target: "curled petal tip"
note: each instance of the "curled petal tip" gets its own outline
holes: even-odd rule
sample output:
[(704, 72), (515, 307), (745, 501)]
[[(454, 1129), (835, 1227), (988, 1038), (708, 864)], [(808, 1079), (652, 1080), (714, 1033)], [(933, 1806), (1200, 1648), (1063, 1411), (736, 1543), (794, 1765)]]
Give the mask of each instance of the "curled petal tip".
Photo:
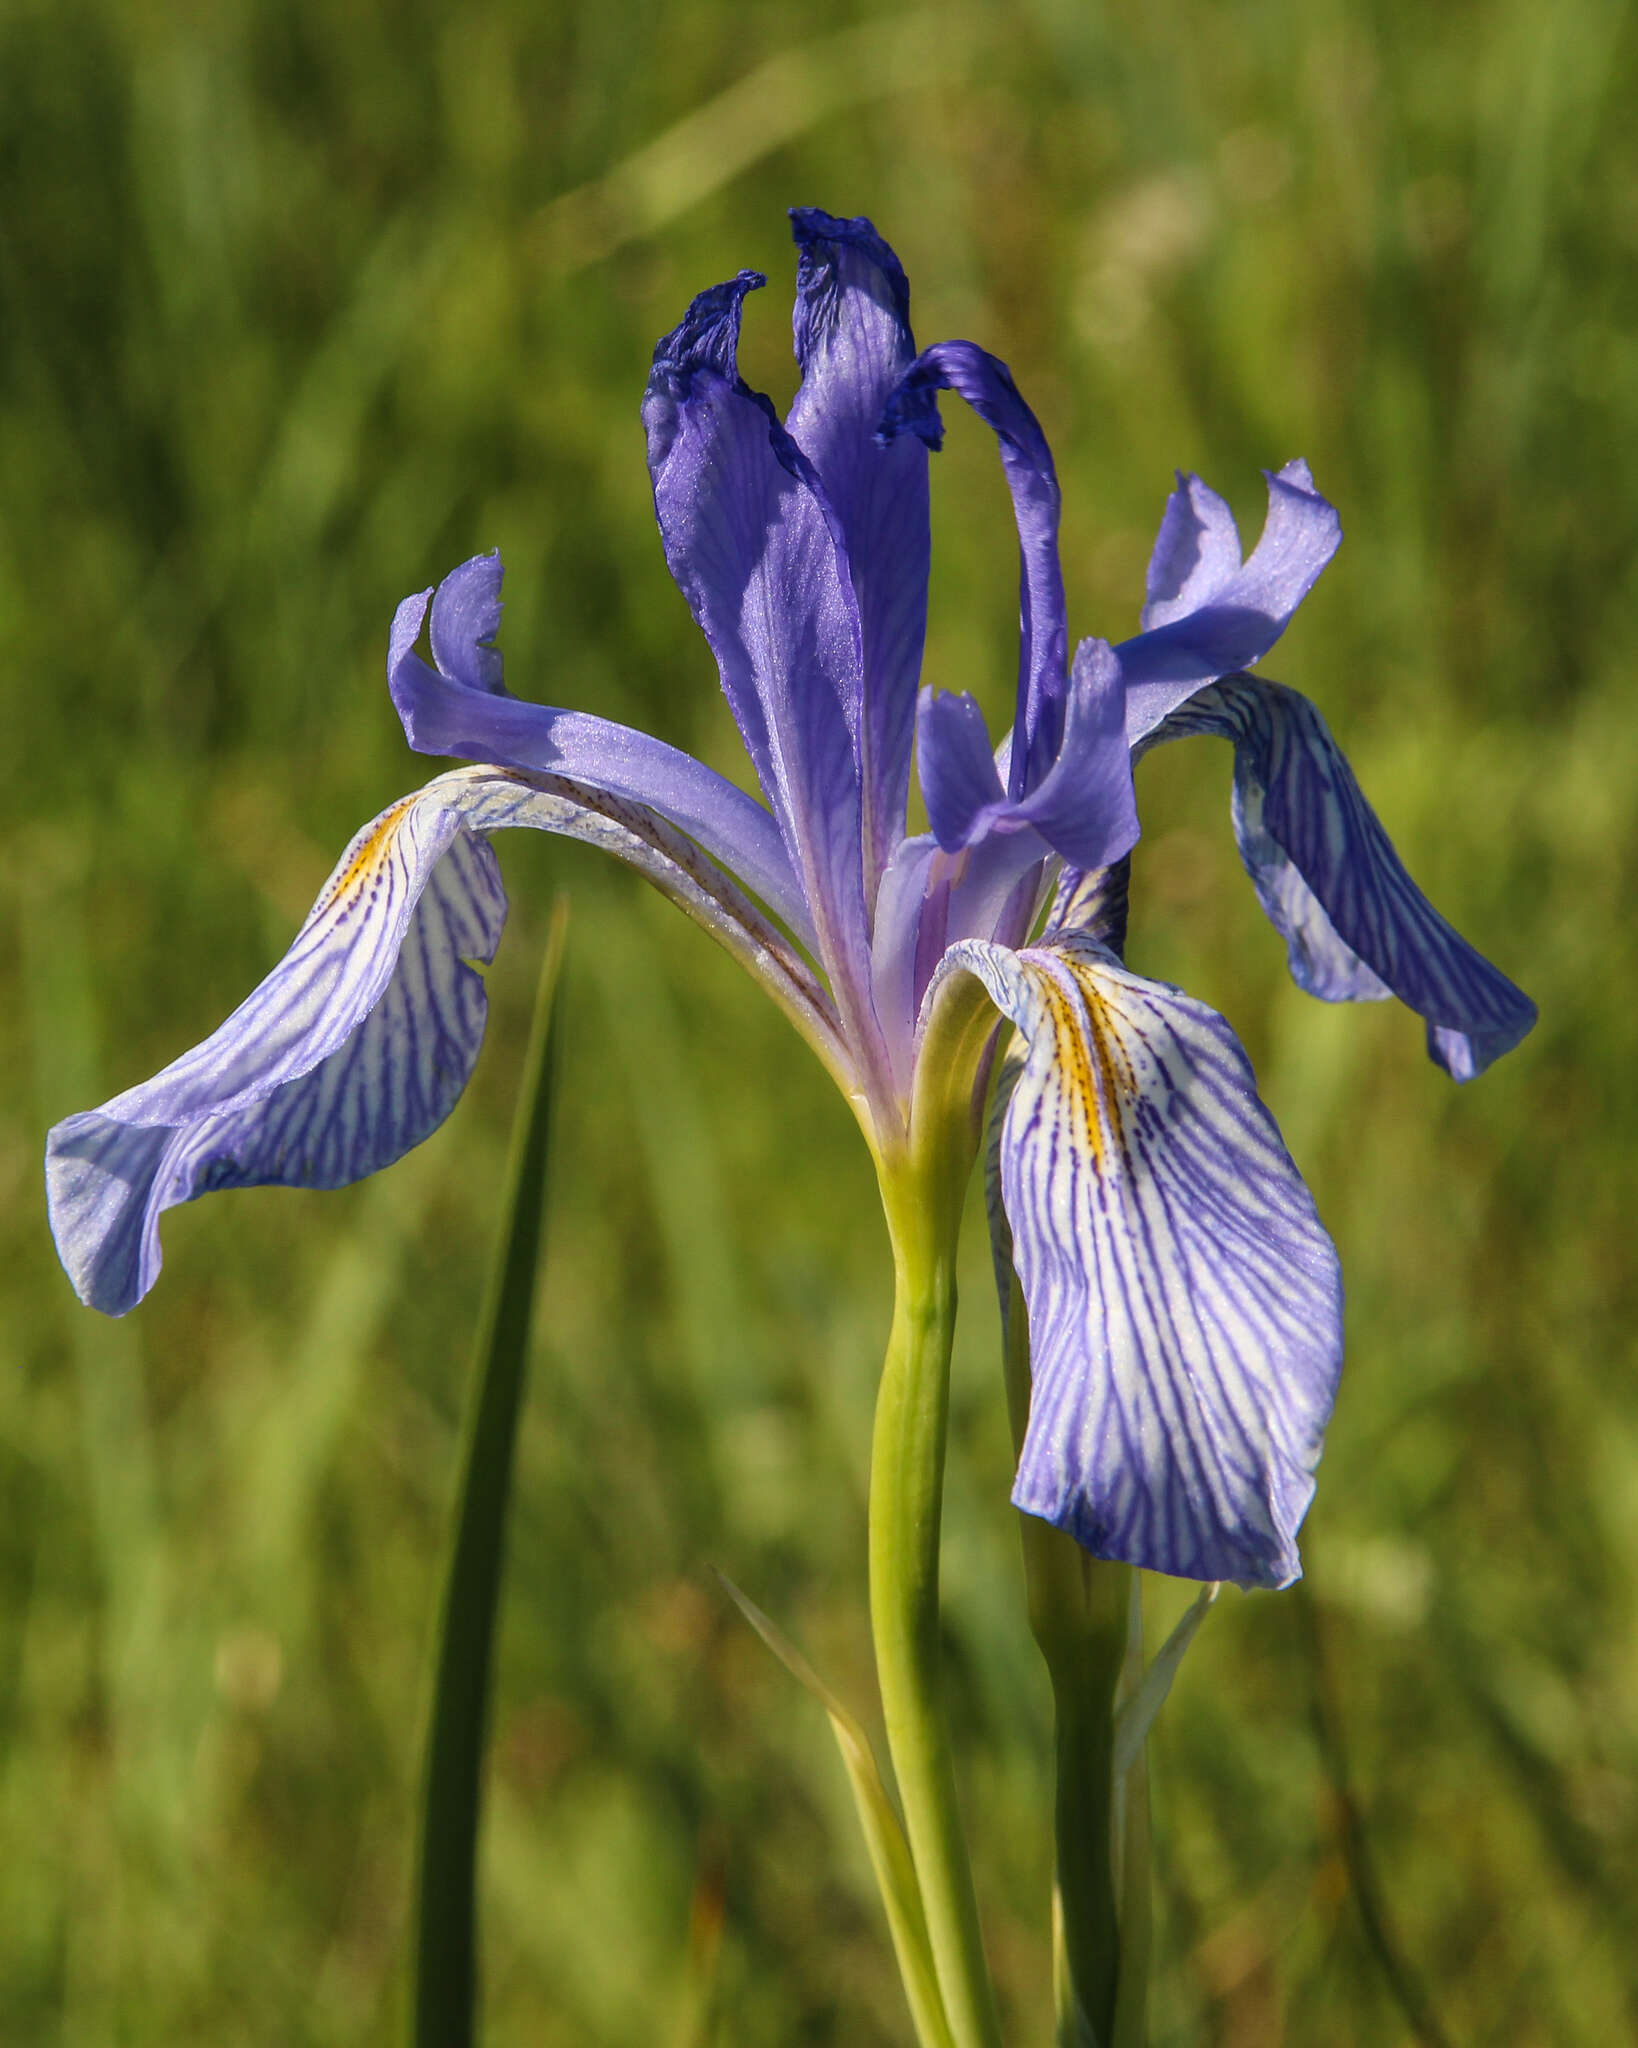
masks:
[(389, 686), (402, 660), (411, 653), (420, 634), (434, 590), (430, 587), (401, 600), (395, 611), (389, 635), (387, 666)]
[(492, 644), (499, 627), (503, 609), (500, 593), (504, 570), (498, 548), (470, 558), (442, 580), (432, 601), (430, 636), (435, 663), (441, 673), (461, 686), (493, 695), (504, 692), (502, 653)]
[(914, 434), (934, 453), (942, 448), (944, 430), (935, 395), (942, 386), (941, 380), (918, 363), (911, 368), (888, 399), (874, 436), (881, 445), (887, 446), (904, 433)]
[[(822, 270), (865, 269), (875, 272), (887, 294), (898, 322), (909, 333), (909, 285), (899, 258), (868, 217), (836, 217), (819, 208), (794, 207), (789, 210), (793, 236), (801, 256), (798, 290), (798, 316), (809, 305), (817, 274)], [(798, 336), (798, 354), (804, 353)]]
[(679, 325), (657, 343), (653, 359), (655, 376), (665, 372), (684, 375), (702, 367), (731, 380), (737, 379), (737, 348), (743, 304), (748, 293), (767, 284), (764, 274), (745, 268), (732, 279), (704, 290), (694, 298)]
[(1309, 465), (1304, 458), (1298, 457), (1288, 461), (1276, 471), (1264, 471), (1265, 476), (1270, 480), (1291, 486), (1315, 497), (1320, 497)]
[(896, 254), (867, 216), (836, 216), (818, 207), (793, 207), (788, 209), (794, 240), (800, 250), (833, 246), (856, 249), (886, 273), (902, 282), (904, 274)]
[(1536, 1020), (1535, 1004), (1440, 915), (1410, 877), (1321, 714), (1306, 698), (1265, 677), (1230, 673), (1186, 703), (1159, 729), (1161, 739), (1208, 732), (1231, 740), (1235, 751), (1233, 817), (1241, 857), (1269, 920), (1286, 941), (1292, 978), (1307, 992), (1325, 1001), (1374, 1000), (1392, 994), (1426, 1020), (1429, 1057), (1458, 1081), (1470, 1079), (1521, 1041)]

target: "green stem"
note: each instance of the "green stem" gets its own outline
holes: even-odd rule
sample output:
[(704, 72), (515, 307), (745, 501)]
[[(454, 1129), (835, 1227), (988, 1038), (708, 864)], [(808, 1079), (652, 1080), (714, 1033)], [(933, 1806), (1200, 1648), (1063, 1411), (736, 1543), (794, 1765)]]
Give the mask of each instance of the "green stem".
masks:
[(870, 1594), (878, 1675), (889, 1747), (951, 2035), (958, 2048), (1000, 2048), (999, 2026), (983, 1946), (949, 1743), (940, 1701), (939, 1543), (950, 1358), (956, 1302), (955, 1250), (960, 1208), (947, 1175), (914, 1170), (882, 1176), (894, 1251), (896, 1287), (894, 1317), (877, 1403), (870, 1490)]

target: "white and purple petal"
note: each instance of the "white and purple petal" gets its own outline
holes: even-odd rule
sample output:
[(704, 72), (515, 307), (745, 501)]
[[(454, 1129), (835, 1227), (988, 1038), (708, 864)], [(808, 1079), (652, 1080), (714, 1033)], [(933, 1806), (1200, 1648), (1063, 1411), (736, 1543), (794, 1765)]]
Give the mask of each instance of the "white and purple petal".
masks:
[(1013, 1497), (1016, 1505), (1065, 1529), (1095, 1555), (1185, 1577), (1278, 1587), (1299, 1575), (1296, 1534), (1306, 1508), (1341, 1365), (1341, 1291), (1336, 1255), (1228, 1025), (1206, 1006), (1131, 973), (1095, 942), (1073, 935), (1017, 952), (973, 942), (952, 947), (945, 969), (975, 973), (1027, 1044), (999, 1138), (1002, 1194), (1030, 1322), (1031, 1409)]
[(1536, 1005), (1443, 919), (1411, 879), (1316, 706), (1298, 693), (1266, 679), (1234, 674), (1195, 695), (1150, 736), (1150, 743), (1203, 731), (1232, 740), (1235, 756), (1233, 816), (1241, 856), (1267, 915), (1287, 944), (1290, 969), (1299, 986), (1325, 1001), (1374, 1000), (1393, 994), (1426, 1020), (1429, 1056), (1459, 1081), (1472, 1078), (1521, 1041), (1536, 1020)]
[(1241, 564), (1237, 531), (1226, 503), (1195, 477), (1182, 475), (1168, 503), (1150, 566), (1143, 632), (1116, 647), (1127, 682), (1127, 733), (1134, 744), (1204, 683), (1255, 663), (1277, 640), (1341, 542), (1336, 510), (1316, 491), (1307, 464), (1298, 459), (1267, 475), (1269, 506), (1263, 533), (1250, 558)]
[(486, 644), (498, 624), (501, 567), (498, 554), (478, 556), (445, 577), (432, 604), (432, 644), (437, 667), (430, 666), (415, 650), (428, 594), (407, 598), (397, 611), (389, 644), (388, 686), (411, 746), (422, 753), (511, 766), (521, 770), (559, 776), (650, 807), (691, 836), (782, 918), (805, 945), (815, 944), (807, 904), (778, 826), (764, 806), (690, 755), (639, 731), (592, 715), (538, 705), (512, 697), (505, 689), (499, 650)]
[(464, 829), (460, 811), (435, 785), (381, 813), (349, 845), (284, 960), (215, 1034), (145, 1083), (56, 1126), (48, 1139), (47, 1180), (52, 1225), (60, 1255), (83, 1301), (110, 1314), (123, 1314), (149, 1289), (161, 1265), (157, 1219), (165, 1209), (216, 1189), (263, 1184), (338, 1187), (389, 1164), (436, 1129), (462, 1091), (481, 1044), (487, 1011), (481, 968), (492, 958), (505, 918), (505, 899), (493, 853)]
[(349, 845), (285, 958), (216, 1033), (147, 1082), (54, 1127), (47, 1144), (47, 1193), (57, 1248), (82, 1300), (110, 1314), (124, 1314), (150, 1288), (160, 1269), (159, 1215), (211, 1191), (256, 1185), (340, 1186), (382, 1168), (430, 1135), (458, 1100), (481, 1046), (487, 1009), (481, 968), (493, 957), (505, 917), (505, 898), (487, 833), (524, 825), (593, 842), (635, 867), (703, 925), (764, 983), (845, 1088), (853, 1079), (829, 998), (784, 938), (690, 840), (644, 807), (549, 776), (522, 777), (483, 766), (453, 771), (380, 814)]
[(863, 804), (867, 899), (874, 901), (877, 882), (904, 829), (917, 688), (925, 636), (930, 543), (926, 447), (912, 435), (885, 446), (875, 432), (889, 398), (914, 359), (908, 283), (896, 256), (867, 219), (840, 219), (815, 208), (796, 208), (790, 215), (799, 253), (793, 339), (803, 377), (785, 427), (813, 466), (841, 533), (858, 610), (861, 641), (859, 700), (855, 726), (858, 780)]
[(1020, 660), (1014, 744), (1011, 750), (1007, 795), (1015, 801), (1033, 790), (1057, 756), (1062, 735), (1068, 656), (1065, 597), (1058, 548), (1061, 495), (1050, 450), (1038, 421), (1019, 393), (1006, 364), (969, 342), (952, 341), (925, 349), (894, 395), (881, 420), (884, 438), (910, 433), (937, 448), (941, 433), (933, 396), (938, 389), (954, 389), (995, 432), (1014, 509), (1020, 545)]
[(1128, 925), (1131, 860), (1125, 857), (1105, 867), (1089, 870), (1066, 866), (1058, 877), (1044, 923), (1043, 937), (1049, 940), (1070, 932), (1102, 944), (1119, 958), (1124, 958)]

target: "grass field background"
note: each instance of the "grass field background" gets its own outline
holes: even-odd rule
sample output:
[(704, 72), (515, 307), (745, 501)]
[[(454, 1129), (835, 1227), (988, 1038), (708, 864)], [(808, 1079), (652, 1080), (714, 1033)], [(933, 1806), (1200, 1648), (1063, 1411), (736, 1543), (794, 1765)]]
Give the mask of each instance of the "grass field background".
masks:
[[(242, 1193), (172, 1215), (160, 1287), (119, 1325), (79, 1310), (51, 1255), (38, 1169), (45, 1126), (147, 1075), (212, 1028), (276, 959), (350, 832), (431, 770), (404, 747), (381, 676), (392, 606), (481, 547), (505, 553), (507, 675), (516, 693), (628, 720), (743, 772), (708, 655), (662, 565), (636, 417), (650, 351), (696, 289), (753, 263), (773, 280), (747, 313), (746, 375), (789, 398), (787, 203), (871, 214), (905, 259), (919, 339), (969, 335), (1009, 360), (1059, 458), (1072, 629), (1125, 635), (1173, 467), (1200, 470), (1258, 530), (1262, 468), (1302, 453), (1343, 514), (1346, 545), (1268, 667), (1320, 702), (1413, 871), (1445, 912), (1540, 1002), (1533, 1038), (1471, 1089), (1452, 1088), (1397, 1005), (1331, 1011), (1297, 994), (1235, 860), (1225, 749), (1195, 741), (1143, 764), (1131, 959), (1222, 1008), (1241, 1035), (1344, 1258), (1350, 1354), (1295, 1595), (1226, 1598), (1195, 1647), (1153, 1743), (1159, 1908), (1155, 2041), (1237, 2048), (1437, 2041), (1601, 2048), (1638, 2030), (1638, 1385), (1633, 1372), (1638, 1036), (1630, 902), (1638, 876), (1638, 65), (1625, 0), (1199, 4), (1032, 0), (919, 14), (783, 5), (7, 0), (0, 7), (0, 677), (12, 793), (0, 825), (0, 1287), (0, 2037), (70, 2047), (352, 2048), (399, 2037), (420, 1694), (468, 1349), (550, 896), (573, 893), (559, 1150), (500, 1651), (483, 1895), (491, 2044), (903, 2043), (908, 2024), (824, 1721), (733, 1613), (709, 1567), (744, 1585), (853, 1701), (869, 1704), (862, 1493), (890, 1272), (867, 1161), (841, 1101), (772, 1009), (700, 935), (625, 875), (531, 834), (501, 848), (514, 903), (479, 1072), (444, 1131), (385, 1176), (344, 1194)], [(957, 1361), (946, 1577), (950, 1685), (986, 1923), (1012, 2040), (1048, 2039), (1048, 1705), (1022, 1616), (994, 1311), (976, 1215)], [(934, 475), (935, 571), (927, 677), (1004, 712), (1016, 653), (1016, 552), (993, 445), (955, 406)], [(1360, 1914), (1358, 1839), (1367, 1843), (1385, 1939)], [(1152, 1584), (1156, 1629), (1183, 1594)]]

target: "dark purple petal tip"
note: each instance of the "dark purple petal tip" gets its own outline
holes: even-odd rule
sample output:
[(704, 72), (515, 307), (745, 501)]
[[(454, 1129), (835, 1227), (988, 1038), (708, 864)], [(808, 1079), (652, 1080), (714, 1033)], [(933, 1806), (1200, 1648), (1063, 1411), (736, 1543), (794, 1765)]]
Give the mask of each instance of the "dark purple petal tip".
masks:
[(912, 366), (888, 400), (876, 432), (876, 440), (886, 447), (903, 433), (915, 433), (934, 453), (942, 448), (943, 428), (936, 401), (937, 391), (948, 387), (948, 381), (924, 356)]
[(797, 355), (805, 354), (805, 339), (799, 323), (812, 323), (821, 310), (816, 291), (825, 270), (838, 271), (846, 254), (852, 254), (877, 269), (889, 290), (897, 319), (909, 328), (909, 284), (895, 251), (878, 233), (868, 217), (838, 217), (816, 207), (794, 207), (789, 209), (793, 238), (800, 252), (796, 314), (798, 322)]
[[(1043, 429), (1020, 392), (1006, 363), (973, 343), (956, 339), (926, 348), (908, 372), (888, 406), (883, 428), (896, 419), (901, 399), (910, 408), (927, 401), (922, 395), (940, 389), (954, 390), (991, 427), (1003, 444), (1003, 456), (1010, 452), (1024, 461), (1054, 495), (1057, 489), (1055, 469)], [(913, 416), (901, 424), (916, 426)]]
[(768, 279), (761, 273), (746, 268), (731, 279), (696, 295), (679, 325), (657, 343), (653, 359), (655, 374), (667, 372), (680, 377), (704, 367), (732, 381), (737, 380), (737, 347), (743, 302), (749, 292), (764, 287)]

